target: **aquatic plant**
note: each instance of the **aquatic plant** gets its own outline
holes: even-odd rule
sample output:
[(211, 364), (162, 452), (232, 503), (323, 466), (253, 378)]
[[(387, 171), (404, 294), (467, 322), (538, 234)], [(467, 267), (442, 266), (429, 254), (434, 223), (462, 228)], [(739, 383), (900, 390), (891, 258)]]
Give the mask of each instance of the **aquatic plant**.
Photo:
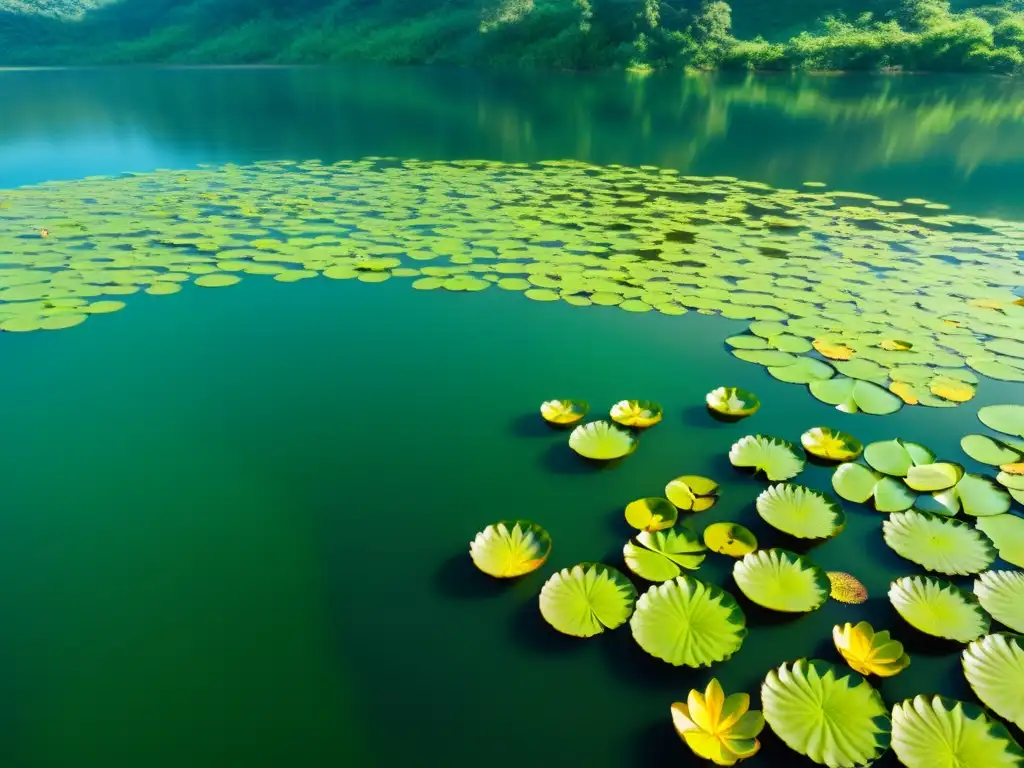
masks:
[(980, 606), (976, 597), (948, 582), (925, 576), (908, 576), (892, 581), (888, 595), (891, 603), (904, 620), (919, 631), (938, 637), (968, 643), (989, 631), (990, 619)]
[(1024, 634), (1024, 572), (1004, 570), (982, 572), (974, 582), (973, 591), (983, 609), (995, 619), (1013, 631)]
[(761, 493), (756, 500), (756, 508), (760, 516), (774, 527), (797, 538), (827, 538), (835, 535), (843, 529), (846, 518), (841, 506), (836, 500), (804, 486), (784, 483), (771, 486)]
[(698, 757), (712, 761), (715, 765), (730, 766), (757, 753), (760, 747), (757, 737), (763, 729), (765, 722), (760, 710), (749, 710), (750, 696), (744, 693), (736, 693), (726, 696), (718, 680), (713, 678), (703, 692), (691, 690), (685, 703), (675, 701), (670, 708), (673, 724), (678, 734)]
[(886, 475), (898, 477), (906, 477), (911, 468), (930, 464), (935, 461), (935, 454), (925, 447), (916, 443), (905, 441), (897, 438), (893, 440), (870, 443), (864, 450), (864, 459), (873, 469)]
[(531, 521), (517, 520), (500, 522), (489, 526), (479, 532), (470, 544), (470, 555), (473, 562), (482, 572), (497, 578), (514, 578), (536, 570), (548, 559), (552, 546), (552, 541), (546, 530)]
[(758, 545), (756, 537), (749, 529), (737, 523), (724, 521), (711, 524), (706, 527), (703, 533), (703, 539), (706, 546), (712, 551), (729, 556), (738, 558), (756, 550)]
[(914, 505), (917, 495), (899, 479), (881, 474), (862, 464), (851, 462), (838, 466), (832, 475), (832, 485), (837, 494), (844, 499), (858, 503), (872, 502), (878, 512), (895, 512), (908, 509)]
[(631, 501), (625, 508), (625, 519), (630, 526), (640, 531), (656, 531), (671, 528), (676, 522), (678, 518), (678, 509), (667, 499), (656, 497), (647, 497)]
[(1024, 518), (1011, 513), (1000, 514), (1000, 515), (981, 517), (976, 521), (977, 528), (986, 534), (995, 546), (1000, 558), (1017, 567), (1024, 568)]
[(584, 563), (560, 571), (552, 575), (542, 587), (539, 599), (540, 611), (544, 619), (558, 631), (569, 635), (586, 638), (617, 628), (628, 620), (633, 611), (637, 596), (636, 588), (623, 574), (614, 568), (600, 563)]
[(760, 407), (760, 401), (755, 395), (745, 390), (734, 387), (718, 387), (707, 394), (705, 398), (707, 406), (711, 411), (727, 417), (741, 418), (754, 414)]
[(637, 447), (637, 438), (629, 430), (623, 429), (607, 421), (596, 421), (576, 427), (569, 436), (569, 445), (575, 452), (588, 459), (599, 461), (606, 461), (623, 457), (632, 453)]
[(747, 598), (762, 607), (781, 612), (808, 612), (820, 608), (828, 599), (831, 589), (830, 582), (824, 570), (807, 558), (778, 548), (756, 551), (746, 555), (733, 566), (733, 576), (737, 585)]
[(709, 478), (691, 475), (683, 475), (672, 480), (666, 485), (665, 495), (679, 510), (697, 512), (704, 511), (714, 506), (718, 498), (718, 483)]
[(585, 401), (566, 399), (557, 399), (543, 402), (540, 407), (540, 412), (543, 419), (549, 423), (560, 426), (576, 424), (584, 418), (588, 410), (588, 405)]
[(808, 453), (820, 459), (837, 462), (851, 461), (857, 458), (864, 448), (858, 440), (848, 433), (826, 427), (815, 427), (801, 434), (801, 444)]
[(863, 675), (875, 675), (881, 677), (892, 677), (908, 667), (912, 660), (905, 652), (902, 644), (892, 639), (888, 631), (876, 632), (868, 622), (862, 621), (855, 625), (848, 623), (833, 628), (833, 641), (837, 649), (851, 668)]
[(624, 546), (623, 554), (626, 565), (633, 573), (648, 581), (661, 582), (678, 577), (683, 569), (696, 570), (704, 560), (706, 549), (697, 534), (682, 524), (670, 529), (655, 532), (643, 531)]
[(967, 575), (981, 572), (990, 566), (996, 558), (996, 551), (991, 542), (983, 533), (964, 523), (911, 510), (891, 514), (882, 524), (884, 538), (887, 545), (899, 555), (932, 571), (948, 575)]
[(830, 571), (826, 573), (830, 583), (830, 597), (839, 602), (849, 604), (862, 604), (868, 600), (868, 592), (865, 586), (855, 577), (848, 573), (835, 571)]
[(740, 438), (729, 450), (729, 460), (735, 467), (752, 468), (756, 471), (763, 472), (768, 479), (773, 482), (786, 480), (795, 476), (804, 468), (805, 462), (798, 450), (793, 444), (777, 438), (760, 435), (750, 435)]
[(1020, 635), (1004, 634), (993, 634), (982, 637), (968, 645), (961, 656), (965, 677), (980, 701), (1001, 717), (1016, 725), (1020, 730), (1024, 731), (1024, 675), (1024, 646)]
[(613, 421), (626, 426), (638, 428), (646, 428), (658, 423), (663, 419), (663, 409), (659, 404), (646, 400), (623, 400), (614, 404), (609, 412)]

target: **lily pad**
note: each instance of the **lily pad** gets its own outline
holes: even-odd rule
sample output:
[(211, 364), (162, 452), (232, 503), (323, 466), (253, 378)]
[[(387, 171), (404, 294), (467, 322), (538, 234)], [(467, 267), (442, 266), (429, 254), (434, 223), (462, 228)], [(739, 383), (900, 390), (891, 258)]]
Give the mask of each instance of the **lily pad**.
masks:
[(964, 643), (974, 640), (988, 632), (990, 620), (980, 606), (976, 597), (950, 583), (933, 577), (921, 576), (909, 576), (892, 581), (888, 595), (891, 603), (908, 624), (927, 634)]
[(981, 572), (990, 566), (996, 558), (996, 551), (991, 542), (985, 535), (969, 525), (955, 520), (929, 515), (913, 510), (891, 514), (883, 523), (883, 534), (886, 544), (899, 555), (932, 571), (948, 575), (967, 575)]
[(1010, 405), (992, 405), (981, 408), (978, 412), (978, 417), (981, 422), (993, 430), (1018, 438), (1024, 438), (1024, 405), (1008, 404)]
[(587, 413), (588, 405), (585, 401), (565, 399), (544, 401), (539, 408), (544, 421), (557, 425), (570, 425), (581, 421)]
[(764, 727), (764, 720), (760, 711), (749, 710), (750, 696), (744, 693), (735, 693), (726, 697), (717, 679), (712, 679), (703, 693), (691, 689), (686, 703), (676, 702), (671, 705), (671, 713), (674, 727), (679, 735), (696, 755), (717, 765), (732, 765), (757, 753), (760, 746), (757, 737)]
[(862, 412), (873, 415), (885, 415), (897, 412), (904, 403), (900, 398), (883, 387), (871, 382), (841, 376), (832, 379), (810, 382), (809, 388), (812, 395), (823, 402), (835, 406), (837, 410), (847, 413), (855, 413)]
[(760, 494), (756, 501), (756, 507), (760, 516), (775, 528), (795, 537), (810, 539), (832, 537), (845, 527), (846, 518), (839, 501), (804, 486), (786, 483), (771, 486)]
[(625, 563), (633, 573), (649, 581), (662, 582), (676, 577), (682, 574), (682, 569), (696, 570), (704, 560), (706, 549), (696, 534), (684, 526), (677, 526), (668, 530), (651, 532), (644, 531), (637, 535), (635, 541), (628, 541), (623, 550)]
[(583, 563), (553, 574), (542, 587), (539, 599), (541, 613), (545, 620), (560, 632), (577, 637), (590, 637), (621, 626), (628, 620), (633, 611), (637, 596), (636, 588), (621, 572), (607, 565), (596, 563)]
[(909, 442), (898, 439), (876, 442), (868, 445), (864, 451), (864, 459), (872, 468), (887, 475), (898, 477), (906, 477), (912, 467), (932, 464), (935, 460), (935, 454), (925, 447), (916, 443)]
[(980, 434), (965, 435), (961, 440), (961, 448), (971, 458), (982, 463), (997, 466), (1021, 461), (1024, 456), (1024, 452), (1016, 449), (1008, 443)]
[(745, 616), (733, 597), (718, 587), (684, 575), (662, 584), (653, 586), (640, 596), (630, 623), (634, 638), (639, 646), (649, 654), (676, 666), (701, 667), (729, 659), (740, 648), (747, 633)]
[(994, 570), (981, 573), (974, 583), (973, 590), (981, 605), (993, 618), (1013, 631), (1024, 633), (1024, 572), (1005, 570)]
[(805, 462), (794, 445), (778, 438), (759, 435), (749, 435), (741, 438), (730, 448), (729, 455), (730, 462), (736, 467), (752, 468), (756, 471), (763, 472), (768, 479), (774, 482), (788, 479), (794, 477), (804, 468)]
[[(1009, 510), (1011, 503), (1010, 494), (1002, 488), (992, 479), (984, 476), (969, 474), (963, 474), (952, 488), (934, 493), (930, 496), (921, 496), (918, 501), (918, 506), (930, 511), (945, 515), (954, 515), (963, 510), (966, 514), (976, 517), (981, 517), (1001, 515)], [(926, 507), (922, 505), (922, 500), (930, 500)], [(963, 470), (957, 466), (958, 472)]]
[(675, 525), (678, 518), (678, 509), (667, 499), (659, 497), (647, 497), (632, 501), (625, 507), (625, 517), (630, 526), (640, 531), (657, 531), (670, 528)]
[(1024, 518), (1008, 513), (1006, 514), (978, 518), (976, 522), (977, 528), (984, 532), (995, 546), (1001, 559), (1020, 568), (1024, 568)]
[(514, 578), (536, 570), (546, 561), (551, 551), (552, 543), (549, 534), (537, 524), (523, 520), (497, 522), (480, 531), (470, 545), (470, 555), (476, 567), (488, 575), (498, 578)]
[(706, 394), (706, 403), (708, 408), (715, 412), (728, 417), (739, 418), (748, 416), (756, 412), (760, 406), (760, 402), (756, 396), (745, 390), (734, 387), (719, 387)]
[(718, 522), (710, 525), (704, 530), (703, 537), (705, 545), (711, 550), (718, 553), (738, 558), (756, 550), (758, 545), (757, 540), (753, 533), (743, 526), (733, 522)]
[(852, 669), (863, 675), (875, 675), (879, 677), (892, 677), (909, 666), (911, 659), (905, 652), (902, 644), (892, 639), (888, 631), (876, 632), (868, 622), (862, 621), (855, 625), (848, 623), (833, 628), (833, 641), (837, 649)]
[(892, 712), (892, 747), (899, 761), (908, 768), (935, 768), (942, 766), (961, 768), (1017, 768), (1024, 760), (1024, 753), (1004, 726), (988, 718), (982, 710), (974, 705), (940, 696), (920, 695), (894, 705)]
[(896, 512), (908, 509), (914, 505), (917, 495), (898, 479), (883, 475), (861, 464), (851, 462), (838, 466), (832, 476), (832, 485), (837, 494), (844, 499), (858, 503), (872, 502), (878, 512)]
[(847, 604), (861, 604), (867, 601), (868, 595), (866, 587), (855, 577), (848, 573), (835, 571), (830, 571), (826, 574), (830, 582), (830, 597), (839, 602)]
[(646, 400), (622, 400), (613, 405), (610, 411), (610, 415), (613, 421), (626, 426), (638, 428), (644, 428), (649, 427), (661, 421), (663, 416), (663, 410), (659, 404)]
[(834, 375), (835, 371), (832, 366), (825, 362), (812, 357), (801, 357), (789, 365), (779, 366), (770, 366), (766, 369), (770, 375), (777, 379), (788, 383), (807, 384), (816, 381), (821, 381), (829, 379)]
[(966, 679), (979, 700), (995, 713), (1024, 731), (1024, 646), (1020, 635), (1004, 634), (990, 634), (972, 642), (962, 654), (962, 663)]
[(718, 484), (709, 478), (700, 476), (684, 475), (674, 479), (667, 484), (665, 490), (666, 497), (679, 509), (685, 511), (701, 512), (711, 508), (716, 503), (718, 496)]
[(838, 462), (850, 461), (858, 457), (863, 449), (862, 444), (850, 434), (826, 427), (815, 427), (801, 434), (801, 444), (808, 453), (820, 459)]
[(908, 487), (919, 492), (934, 492), (946, 490), (956, 485), (964, 475), (963, 468), (955, 464), (944, 462), (939, 462), (910, 467), (904, 480)]
[(782, 612), (809, 612), (817, 609), (827, 601), (831, 588), (826, 572), (807, 558), (782, 549), (758, 550), (747, 555), (733, 566), (733, 576), (741, 591), (753, 602), (766, 608)]
[(575, 452), (588, 459), (605, 461), (623, 457), (632, 453), (637, 447), (637, 439), (633, 433), (606, 421), (595, 421), (575, 428), (569, 436), (569, 445)]
[(889, 748), (890, 725), (886, 707), (879, 693), (862, 677), (854, 673), (847, 673), (821, 660), (799, 659), (769, 672), (762, 686), (761, 695), (765, 720), (780, 739), (792, 749), (816, 762), (833, 768), (869, 765)]

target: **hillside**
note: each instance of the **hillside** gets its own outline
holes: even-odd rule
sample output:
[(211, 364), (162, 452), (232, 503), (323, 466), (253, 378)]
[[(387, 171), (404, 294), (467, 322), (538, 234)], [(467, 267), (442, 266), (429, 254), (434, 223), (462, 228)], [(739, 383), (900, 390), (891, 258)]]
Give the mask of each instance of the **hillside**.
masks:
[(325, 0), (124, 0), (107, 4), (100, 0), (0, 0), (0, 65), (163, 63), (319, 63), (358, 60), (394, 63), (440, 63), (460, 65), (576, 69), (627, 67), (639, 70), (670, 67), (847, 70), (882, 69), (1018, 72), (1024, 67), (1024, 0), (952, 10), (947, 0), (733, 0), (731, 5), (721, 0)]

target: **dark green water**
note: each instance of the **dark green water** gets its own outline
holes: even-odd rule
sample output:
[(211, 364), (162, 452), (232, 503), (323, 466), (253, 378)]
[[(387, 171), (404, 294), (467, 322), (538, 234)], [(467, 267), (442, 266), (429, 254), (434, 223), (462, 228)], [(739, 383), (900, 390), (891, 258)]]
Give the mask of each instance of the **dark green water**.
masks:
[[(986, 381), (973, 402), (958, 409), (905, 408), (892, 417), (846, 416), (726, 353), (721, 342), (746, 324), (692, 313), (679, 317), (531, 302), (516, 293), (451, 294), (320, 279), (285, 285), (253, 277), (226, 291), (187, 287), (176, 297), (131, 296), (126, 310), (59, 333), (3, 334), (0, 538), (0, 756), (17, 768), (330, 765), (641, 766), (699, 764), (672, 732), (667, 706), (716, 675), (727, 689), (755, 692), (769, 667), (808, 654), (839, 663), (829, 637), (832, 624), (863, 619), (898, 633), (915, 660), (907, 671), (878, 685), (888, 703), (926, 691), (972, 699), (959, 670), (959, 649), (928, 642), (901, 623), (885, 597), (890, 578), (921, 571), (883, 546), (878, 514), (850, 504), (845, 532), (812, 550), (822, 567), (857, 574), (873, 596), (865, 606), (829, 605), (793, 621), (742, 602), (752, 632), (735, 658), (710, 670), (675, 669), (642, 653), (626, 628), (586, 642), (560, 636), (541, 621), (535, 595), (551, 571), (585, 560), (621, 561), (624, 505), (681, 474), (707, 474), (724, 484), (720, 503), (696, 521), (741, 520), (768, 546), (794, 544), (761, 522), (752, 503), (765, 484), (736, 472), (725, 457), (731, 442), (752, 431), (795, 439), (809, 426), (842, 426), (866, 442), (902, 435), (962, 461), (958, 437), (975, 429), (978, 405), (1021, 401), (1020, 386)], [(1024, 218), (1024, 122), (1015, 114), (1024, 91), (1012, 81), (953, 79), (724, 81), (553, 76), (521, 77), (418, 72), (208, 71), (0, 72), (0, 186), (121, 171), (285, 158), (330, 160), (376, 154), (429, 159), (472, 157), (512, 161), (552, 158), (658, 165), (786, 185), (808, 179), (887, 196), (927, 195), (965, 213)], [(598, 411), (626, 396), (659, 400), (667, 413), (629, 460), (606, 472), (585, 467), (535, 413), (540, 400), (563, 395), (588, 399)], [(465, 550), (475, 532), (490, 522), (519, 516), (535, 519), (551, 531), (555, 548), (545, 568), (515, 584), (494, 584), (473, 569)], [(704, 393), (724, 383), (758, 392), (762, 411), (738, 425), (714, 422), (702, 407)], [(799, 761), (766, 731), (757, 766)], [(697, 575), (731, 588), (731, 560), (711, 555)], [(808, 465), (799, 482), (828, 490), (829, 470)]]

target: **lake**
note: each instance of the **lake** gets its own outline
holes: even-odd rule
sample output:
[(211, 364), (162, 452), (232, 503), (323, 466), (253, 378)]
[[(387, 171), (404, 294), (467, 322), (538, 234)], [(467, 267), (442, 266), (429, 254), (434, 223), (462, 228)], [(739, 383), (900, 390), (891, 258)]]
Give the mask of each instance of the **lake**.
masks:
[[(906, 625), (885, 596), (893, 578), (928, 572), (885, 546), (878, 511), (845, 501), (846, 528), (823, 542), (800, 541), (766, 524), (753, 504), (768, 482), (729, 465), (729, 446), (748, 433), (794, 440), (816, 425), (849, 431), (863, 443), (906, 437), (977, 474), (997, 471), (963, 455), (960, 437), (982, 431), (978, 407), (1024, 403), (1024, 370), (1006, 350), (1023, 335), (1024, 83), (1000, 78), (499, 74), (437, 69), (216, 69), (0, 70), (0, 328), (4, 362), (0, 589), (0, 755), (15, 768), (334, 765), (634, 766), (703, 765), (673, 731), (668, 706), (716, 676), (728, 692), (757, 693), (768, 669), (804, 656), (845, 667), (831, 640), (832, 625), (865, 620), (901, 639), (914, 661), (904, 673), (874, 683), (888, 705), (923, 692), (976, 701), (961, 671), (960, 644), (937, 641)], [(586, 561), (622, 568), (626, 503), (661, 493), (677, 475), (708, 475), (720, 484), (720, 501), (691, 524), (736, 520), (753, 530), (762, 547), (786, 547), (863, 581), (871, 599), (793, 616), (760, 608), (739, 595), (749, 632), (739, 653), (709, 668), (674, 667), (642, 652), (625, 626), (587, 640), (560, 635), (539, 615), (538, 591), (553, 572)], [(540, 417), (539, 403), (558, 396), (588, 400), (595, 419), (623, 397), (655, 400), (665, 419), (642, 434), (636, 453), (604, 470), (584, 463)], [(889, 415), (846, 414), (766, 369), (789, 366), (794, 355), (821, 360), (809, 340), (852, 346), (861, 368), (825, 354), (843, 378), (880, 383), (907, 356), (906, 390)], [(512, 582), (492, 580), (472, 567), (468, 542), (491, 522), (532, 519), (550, 531), (554, 549), (543, 568)], [(762, 409), (743, 421), (724, 423), (707, 413), (704, 394), (724, 384), (756, 392)], [(766, 728), (752, 765), (807, 764)], [(712, 552), (692, 575), (736, 593), (730, 558)], [(747, 330), (752, 321), (790, 324), (792, 353)], [(810, 462), (793, 482), (832, 494), (832, 467)], [(952, 377), (968, 394), (940, 398), (936, 377)], [(752, 337), (750, 363), (730, 353), (735, 336)], [(910, 351), (876, 350), (881, 338), (912, 341)]]

